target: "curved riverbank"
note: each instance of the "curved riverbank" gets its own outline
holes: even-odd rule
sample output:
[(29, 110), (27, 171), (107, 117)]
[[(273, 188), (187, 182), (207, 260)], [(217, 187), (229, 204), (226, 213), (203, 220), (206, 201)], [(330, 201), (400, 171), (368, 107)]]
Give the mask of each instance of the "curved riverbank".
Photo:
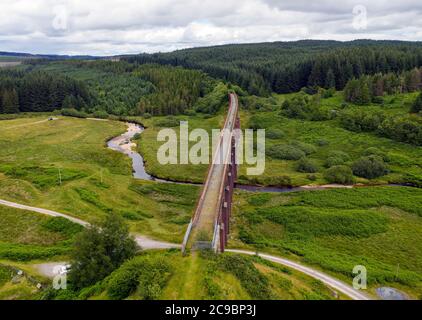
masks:
[[(169, 179), (164, 179), (158, 178), (147, 173), (144, 159), (141, 154), (135, 151), (136, 145), (132, 140), (136, 135), (141, 134), (145, 129), (142, 125), (130, 122), (125, 122), (128, 128), (126, 132), (107, 141), (107, 147), (115, 151), (120, 152), (128, 156), (132, 159), (132, 165), (133, 175), (135, 179), (160, 182), (163, 183), (169, 183), (191, 185), (203, 185), (200, 183), (176, 181)], [(377, 184), (367, 185), (363, 184), (347, 185), (334, 184), (318, 185), (309, 185), (293, 187), (262, 186), (250, 185), (236, 184), (235, 188), (240, 190), (252, 192), (279, 193), (293, 192), (310, 191), (332, 189), (339, 188), (348, 189), (366, 187), (388, 186), (393, 187), (401, 187), (405, 186), (414, 187), (410, 185), (400, 184)]]

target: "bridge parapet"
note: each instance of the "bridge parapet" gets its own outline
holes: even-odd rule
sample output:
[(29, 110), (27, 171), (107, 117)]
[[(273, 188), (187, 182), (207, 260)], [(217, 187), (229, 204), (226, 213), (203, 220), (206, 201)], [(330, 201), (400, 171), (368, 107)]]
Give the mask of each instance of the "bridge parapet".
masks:
[[(238, 116), (238, 102), (236, 94), (230, 94), (230, 105), (221, 136), (215, 151), (213, 161), (209, 167), (206, 180), (191, 221), (186, 232), (182, 246), (183, 253), (189, 245), (192, 250), (211, 249), (217, 252), (223, 252), (228, 240), (229, 225), (230, 219), (234, 185), (237, 178), (236, 149), (236, 141), (234, 137), (234, 129), (240, 129), (240, 120)], [(219, 160), (223, 160), (222, 164)]]

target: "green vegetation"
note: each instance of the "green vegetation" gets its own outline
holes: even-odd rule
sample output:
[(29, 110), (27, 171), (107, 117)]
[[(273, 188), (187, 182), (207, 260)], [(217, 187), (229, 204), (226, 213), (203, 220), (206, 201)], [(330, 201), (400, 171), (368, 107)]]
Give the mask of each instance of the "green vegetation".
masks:
[(228, 254), (217, 256), (211, 253), (205, 252), (184, 257), (176, 250), (142, 253), (126, 262), (109, 276), (93, 285), (78, 291), (63, 290), (59, 292), (51, 290), (45, 298), (52, 299), (136, 299), (147, 300), (170, 299), (182, 300), (189, 299), (222, 299), (226, 300), (243, 299), (307, 299), (311, 300), (320, 299), (334, 299), (332, 291), (321, 283), (302, 274), (260, 259), (256, 257), (246, 257)]
[(373, 179), (385, 175), (388, 171), (384, 162), (383, 159), (375, 155), (371, 155), (369, 156), (360, 158), (352, 165), (353, 172), (356, 176), (363, 177), (369, 179)]
[[(372, 104), (363, 106), (344, 104), (343, 93), (335, 92), (330, 98), (324, 98), (323, 93), (319, 92), (312, 96), (302, 92), (288, 95), (274, 95), (270, 98), (240, 98), (242, 105), (246, 105), (248, 109), (241, 113), (241, 123), (244, 128), (266, 129), (270, 134), (266, 141), (266, 170), (262, 176), (252, 177), (246, 175), (244, 166), (240, 169), (239, 182), (263, 185), (290, 185), (297, 186), (311, 184), (325, 184), (329, 182), (341, 183), (341, 181), (354, 182), (349, 169), (342, 167), (325, 172), (334, 166), (344, 166), (352, 168), (353, 164), (362, 157), (378, 156), (383, 159), (386, 171), (372, 175), (361, 175), (355, 179), (357, 183), (371, 184), (390, 183), (407, 183), (417, 186), (421, 185), (420, 160), (422, 156), (420, 148), (404, 144), (396, 141), (406, 141), (413, 144), (418, 144), (420, 125), (420, 116), (409, 116), (409, 107), (415, 100), (417, 95), (412, 93), (384, 96), (384, 105)], [(299, 163), (297, 162), (305, 156), (319, 170), (312, 174), (298, 170)], [(300, 116), (286, 117), (286, 100), (289, 107), (296, 106), (305, 112)], [(278, 138), (271, 134), (274, 130), (283, 132)], [(341, 177), (335, 178), (335, 172), (341, 172)], [(316, 117), (319, 113), (329, 117)]]
[(6, 264), (0, 263), (0, 300), (38, 300), (43, 297), (43, 293), (42, 289), (37, 288), (37, 284), (42, 283), (42, 281), (26, 273), (20, 273), (21, 270), (13, 266)]
[(203, 70), (212, 76), (238, 84), (252, 95), (267, 95), (271, 92), (282, 93), (296, 92), (307, 86), (311, 92), (315, 87), (319, 87), (343, 89), (348, 80), (359, 77), (363, 74), (387, 73), (391, 72), (398, 73), (422, 65), (421, 45), (417, 43), (394, 41), (380, 41), (362, 40), (347, 42), (303, 40), (305, 41), (230, 45), (180, 50), (168, 53), (145, 54), (124, 58), (127, 62), (148, 63), (157, 63)]
[[(201, 72), (184, 69), (180, 67), (176, 68), (157, 65), (143, 65), (136, 69), (135, 74), (153, 83), (156, 88), (152, 94), (142, 97), (138, 105), (138, 114), (148, 113), (152, 115), (159, 115), (180, 114), (185, 112), (193, 107), (199, 98), (205, 96), (212, 91), (215, 81)], [(227, 96), (227, 90), (224, 95)]]
[(343, 165), (330, 165), (330, 166), (326, 171), (324, 176), (327, 181), (331, 183), (342, 184), (352, 184), (354, 181), (352, 169), (350, 167)]
[(72, 267), (69, 273), (69, 281), (73, 290), (83, 288), (94, 284), (103, 279), (124, 262), (134, 256), (137, 249), (137, 245), (135, 241), (129, 234), (128, 226), (123, 222), (123, 218), (113, 214), (108, 216), (103, 223), (98, 226), (92, 225), (83, 231), (76, 239), (71, 254), (71, 263)]
[(45, 259), (68, 254), (75, 235), (79, 233), (82, 227), (62, 218), (48, 217), (39, 214), (11, 208), (0, 206), (0, 259), (5, 259), (19, 261), (24, 261), (38, 259)]
[[(238, 193), (235, 201), (240, 201), (240, 205), (235, 209), (236, 229), (233, 234), (241, 242), (230, 241), (231, 246), (247, 245), (302, 261), (319, 267), (349, 281), (353, 278), (352, 271), (355, 265), (365, 265), (368, 271), (370, 289), (380, 285), (390, 285), (401, 288), (416, 296), (422, 292), (422, 276), (420, 272), (422, 264), (422, 248), (419, 244), (422, 228), (422, 212), (419, 204), (422, 200), (422, 193), (420, 189), (403, 187), (366, 187), (353, 189), (340, 189), (281, 194), (257, 194), (252, 196), (248, 193)], [(397, 264), (401, 267), (397, 273)]]
[(85, 119), (67, 118), (61, 117), (55, 121), (45, 121), (46, 117), (29, 117), (3, 121), (0, 125), (0, 193), (3, 199), (29, 205), (58, 211), (94, 223), (100, 221), (112, 212), (125, 218), (129, 224), (131, 231), (172, 242), (181, 243), (198, 195), (199, 187), (186, 185), (160, 184), (143, 181), (136, 181), (132, 178), (131, 161), (127, 156), (107, 149), (105, 143), (109, 138), (119, 135), (127, 129), (123, 123), (112, 121), (93, 121)]
[(65, 107), (70, 98), (74, 103), (74, 107), (79, 109), (90, 103), (90, 97), (88, 92), (83, 83), (79, 82), (60, 74), (54, 74), (38, 71), (32, 71), (8, 69), (0, 71), (0, 113), (38, 112), (43, 111), (51, 111)]

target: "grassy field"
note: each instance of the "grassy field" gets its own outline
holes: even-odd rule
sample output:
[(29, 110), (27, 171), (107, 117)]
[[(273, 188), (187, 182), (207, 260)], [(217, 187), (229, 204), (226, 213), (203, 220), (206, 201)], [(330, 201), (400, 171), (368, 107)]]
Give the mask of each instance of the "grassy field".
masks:
[(353, 267), (362, 264), (368, 269), (368, 283), (371, 290), (380, 285), (390, 285), (404, 290), (416, 298), (422, 298), (422, 213), (420, 205), (422, 201), (422, 189), (399, 187), (363, 187), (365, 188), (299, 192), (280, 194), (254, 194), (237, 192), (235, 202), (239, 204), (235, 209), (232, 224), (235, 229), (228, 244), (233, 247), (251, 247), (300, 260), (330, 272), (347, 281), (351, 281)]
[[(161, 129), (166, 128), (165, 124), (169, 122), (167, 117), (155, 117), (152, 119), (139, 119), (147, 128), (142, 134), (140, 138), (140, 143), (138, 143), (138, 151), (143, 155), (146, 165), (147, 171), (154, 176), (169, 180), (187, 182), (201, 183), (205, 180), (205, 176), (209, 165), (176, 164), (162, 165), (157, 161), (157, 152), (159, 148), (164, 142), (157, 142), (157, 135)], [(217, 115), (212, 117), (199, 115), (193, 116), (183, 116), (171, 117), (172, 121), (178, 124), (182, 121), (188, 121), (189, 131), (199, 128), (206, 130), (211, 135), (211, 130), (221, 128), (225, 119), (225, 114), (221, 112)], [(179, 138), (179, 126), (175, 126), (171, 128), (174, 129)], [(190, 147), (196, 143), (190, 142)], [(180, 155), (178, 151), (178, 160), (180, 160)]]
[(104, 280), (89, 288), (83, 289), (80, 293), (62, 292), (49, 298), (62, 299), (144, 299), (185, 300), (216, 299), (223, 300), (246, 299), (312, 300), (344, 298), (340, 296), (336, 296), (334, 292), (319, 282), (287, 268), (281, 267), (254, 257), (245, 257), (227, 254), (218, 256), (208, 253), (194, 254), (183, 258), (178, 251), (171, 250), (166, 252), (153, 252), (145, 253), (125, 263), (117, 270)]
[[(62, 218), (50, 217), (35, 213), (22, 210), (0, 206), (0, 300), (25, 300), (29, 299), (36, 300), (41, 298), (44, 294), (43, 290), (49, 286), (51, 282), (38, 275), (33, 266), (34, 263), (54, 260), (65, 261), (70, 251), (74, 236), (81, 231), (82, 227)], [(37, 284), (42, 284), (44, 289), (39, 289)]]
[(43, 215), (22, 210), (0, 206), (0, 259), (6, 259), (18, 261), (25, 261), (37, 259), (47, 259), (68, 254), (74, 235), (81, 231), (82, 227), (62, 218), (42, 216)]
[(125, 217), (133, 231), (170, 241), (181, 242), (186, 224), (190, 219), (199, 189), (195, 186), (160, 184), (133, 180), (130, 159), (124, 155), (106, 148), (105, 142), (110, 138), (118, 135), (126, 130), (124, 123), (111, 121), (96, 121), (61, 117), (56, 121), (45, 121), (45, 116), (10, 120), (0, 121), (0, 192), (2, 199), (63, 212), (88, 221), (94, 222), (113, 211)]
[[(325, 163), (331, 152), (338, 151), (345, 152), (349, 156), (345, 164), (349, 165), (364, 154), (370, 148), (377, 148), (388, 160), (387, 165), (390, 173), (377, 179), (368, 180), (363, 178), (356, 178), (356, 183), (372, 184), (395, 183), (401, 183), (414, 180), (421, 181), (422, 177), (422, 148), (380, 137), (370, 133), (358, 133), (349, 131), (341, 127), (337, 119), (321, 121), (312, 121), (286, 118), (280, 114), (282, 101), (289, 99), (298, 94), (290, 94), (288, 95), (275, 95), (270, 99), (257, 99), (264, 107), (258, 110), (251, 110), (242, 113), (241, 119), (242, 127), (258, 127), (266, 130), (267, 135), (266, 146), (267, 153), (266, 170), (264, 175), (255, 178), (246, 176), (244, 168), (240, 172), (239, 180), (245, 183), (252, 182), (264, 185), (282, 183), (286, 181), (295, 186), (311, 184), (327, 184), (323, 174), (327, 168)], [(272, 146), (281, 144), (293, 146), (305, 152), (310, 160), (314, 162), (317, 168), (317, 172), (312, 174), (297, 172), (297, 160), (281, 160), (268, 156), (268, 151)], [(413, 93), (386, 97), (384, 106), (376, 105), (362, 106), (348, 105), (347, 109), (351, 111), (364, 110), (374, 110), (393, 115), (403, 115), (408, 113), (410, 104), (417, 95)], [(341, 92), (337, 92), (332, 98), (320, 100), (320, 109), (330, 112), (342, 110), (343, 97)]]
[[(319, 121), (312, 121), (286, 118), (280, 114), (281, 105), (284, 100), (297, 94), (275, 95), (271, 99), (255, 98), (260, 104), (265, 106), (258, 110), (252, 109), (242, 110), (240, 115), (242, 128), (257, 128), (266, 129), (266, 166), (264, 174), (259, 176), (247, 176), (245, 165), (241, 166), (239, 176), (239, 182), (245, 184), (288, 186), (319, 185), (328, 184), (324, 174), (328, 168), (326, 161), (333, 153), (344, 152), (347, 157), (345, 165), (349, 165), (375, 148), (378, 153), (384, 155), (389, 173), (381, 177), (369, 180), (364, 178), (355, 177), (355, 183), (359, 183), (371, 185), (375, 184), (402, 183), (422, 181), (422, 148), (380, 137), (370, 133), (358, 133), (349, 131), (341, 127), (338, 119)], [(147, 170), (154, 176), (175, 181), (202, 182), (208, 166), (200, 165), (160, 165), (157, 160), (157, 150), (164, 142), (157, 142), (157, 135), (160, 129), (160, 122), (166, 124), (169, 118), (163, 117), (155, 117), (151, 119), (138, 119), (148, 127), (141, 137), (138, 149), (143, 154), (146, 161)], [(403, 115), (408, 113), (409, 107), (416, 95), (412, 93), (386, 97), (384, 105), (375, 105), (362, 106), (348, 105), (347, 109), (351, 112), (359, 110), (368, 110), (379, 111), (389, 115)], [(298, 160), (282, 160), (271, 156), (269, 150), (275, 145), (292, 146), (305, 154), (309, 160), (313, 162), (316, 167), (316, 172), (311, 174), (297, 171)], [(189, 121), (189, 129), (202, 128), (209, 132), (213, 129), (217, 129), (221, 127), (224, 120), (223, 110), (215, 117), (196, 115), (172, 117), (170, 122), (176, 122), (174, 128), (178, 134), (179, 129), (176, 125), (181, 120)], [(320, 103), (321, 109), (330, 112), (334, 110), (341, 110), (343, 101), (341, 92), (337, 92), (332, 98), (322, 99)]]
[(36, 286), (39, 284), (47, 285), (43, 280), (32, 276), (32, 275), (25, 272), (19, 275), (20, 268), (6, 264), (0, 263), (0, 300), (38, 300), (42, 298), (44, 294), (42, 289), (40, 289)]

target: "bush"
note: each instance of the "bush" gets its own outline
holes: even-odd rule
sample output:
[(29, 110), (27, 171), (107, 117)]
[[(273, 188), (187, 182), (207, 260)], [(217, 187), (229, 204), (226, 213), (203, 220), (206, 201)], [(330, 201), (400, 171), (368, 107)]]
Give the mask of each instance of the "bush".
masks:
[(154, 124), (159, 127), (166, 127), (170, 128), (172, 127), (176, 127), (180, 125), (180, 121), (177, 118), (170, 116), (169, 117), (158, 119), (154, 121)]
[(386, 162), (389, 162), (390, 160), (389, 156), (386, 153), (375, 147), (370, 147), (363, 152), (363, 156), (369, 156), (373, 155), (377, 156), (381, 158)]
[(282, 144), (278, 144), (271, 147), (267, 150), (267, 155), (271, 157), (276, 159), (289, 160), (298, 160), (306, 155), (303, 151), (296, 147), (289, 145)]
[(214, 114), (218, 112), (222, 105), (227, 105), (228, 101), (227, 86), (222, 83), (218, 83), (211, 92), (204, 97), (199, 99), (198, 100), (194, 107), (195, 111), (202, 113)]
[(79, 111), (75, 109), (62, 109), (61, 111), (61, 115), (66, 116), (74, 117), (79, 118), (87, 118), (88, 116), (88, 114), (82, 111)]
[(348, 130), (356, 132), (369, 132), (374, 131), (378, 129), (385, 119), (385, 115), (381, 112), (365, 111), (360, 110), (356, 111), (355, 109), (351, 111), (343, 112), (340, 115), (340, 122), (343, 127)]
[(306, 173), (316, 173), (318, 170), (317, 166), (314, 163), (314, 162), (305, 157), (303, 157), (297, 162), (297, 166), (296, 170), (299, 172)]
[(390, 117), (385, 120), (381, 125), (379, 129), (379, 134), (394, 140), (420, 146), (422, 145), (422, 126), (420, 122), (420, 118), (416, 116), (408, 116), (406, 117)]
[(293, 97), (292, 99), (284, 101), (282, 105), (282, 109), (281, 114), (289, 118), (307, 119), (312, 111), (311, 103), (307, 95), (301, 94)]
[(387, 174), (388, 171), (382, 158), (378, 156), (372, 155), (371, 156), (363, 157), (359, 159), (354, 163), (352, 167), (353, 169), (353, 173), (357, 176), (369, 179), (373, 179)]
[(332, 183), (345, 184), (352, 184), (354, 180), (352, 171), (350, 167), (343, 165), (336, 165), (326, 170), (325, 174), (325, 178), (328, 182)]
[(316, 147), (310, 144), (298, 141), (292, 141), (290, 144), (295, 147), (299, 148), (302, 151), (307, 155), (309, 155), (316, 152), (317, 151)]
[(270, 129), (266, 130), (266, 137), (270, 139), (280, 139), (284, 137), (285, 135), (285, 134), (282, 130), (278, 129)]
[(327, 158), (325, 162), (325, 167), (329, 168), (333, 166), (343, 165), (346, 162), (350, 160), (350, 158), (348, 154), (344, 152), (334, 150), (329, 153)]
[(55, 232), (61, 233), (69, 237), (73, 236), (77, 234), (83, 230), (83, 227), (80, 225), (70, 221), (67, 219), (60, 217), (51, 217), (42, 224), (42, 227), (50, 231)]
[(105, 111), (96, 111), (93, 113), (93, 117), (95, 118), (102, 119), (107, 119), (109, 118), (109, 114)]
[(124, 299), (137, 290), (142, 299), (154, 300), (159, 298), (162, 290), (171, 274), (172, 269), (167, 260), (162, 257), (143, 256), (134, 258), (123, 265), (111, 275), (108, 284), (107, 293), (110, 298), (115, 299)]
[(421, 92), (416, 99), (412, 105), (411, 108), (410, 112), (413, 113), (418, 113), (422, 111), (422, 92)]
[(271, 295), (270, 287), (268, 279), (256, 268), (251, 260), (245, 257), (238, 255), (221, 255), (218, 257), (220, 260), (219, 267), (224, 271), (228, 271), (235, 275), (239, 280), (242, 286), (250, 295), (254, 299), (270, 299)]
[(144, 113), (143, 116), (144, 119), (149, 119), (153, 116), (149, 113)]
[(69, 281), (74, 289), (80, 289), (94, 284), (103, 279), (120, 266), (124, 262), (134, 256), (138, 248), (136, 242), (129, 233), (128, 227), (124, 222), (122, 218), (114, 214), (109, 214), (104, 222), (98, 227), (94, 225), (86, 229), (78, 235), (74, 245), (71, 257), (71, 263), (72, 267), (69, 273)]

